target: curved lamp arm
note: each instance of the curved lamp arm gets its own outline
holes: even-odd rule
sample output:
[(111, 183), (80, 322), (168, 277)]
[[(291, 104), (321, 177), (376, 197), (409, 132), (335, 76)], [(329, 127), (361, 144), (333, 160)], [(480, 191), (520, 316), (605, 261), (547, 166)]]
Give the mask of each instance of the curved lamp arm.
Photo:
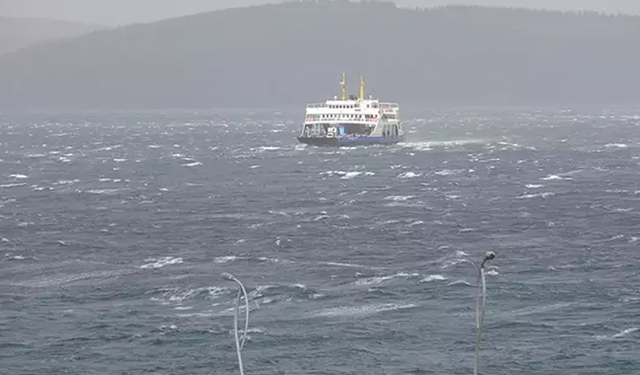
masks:
[(480, 343), (481, 340), (482, 328), (485, 312), (486, 300), (486, 284), (484, 268), (486, 262), (495, 258), (496, 254), (490, 251), (485, 254), (482, 262), (478, 269), (479, 270), (477, 286), (476, 324), (476, 342), (475, 349), (474, 370), (473, 374), (477, 375), (478, 360)]
[[(238, 357), (240, 374), (244, 375), (243, 365), (242, 361), (241, 352), (244, 346), (246, 340), (248, 328), (249, 318), (249, 308), (248, 297), (245, 289), (243, 285), (239, 280), (229, 273), (225, 272), (220, 275), (223, 280), (235, 282), (239, 287), (238, 293), (236, 301), (236, 307), (234, 315), (234, 331), (237, 355)], [(246, 312), (245, 317), (245, 325), (243, 333), (242, 340), (239, 340), (238, 329), (238, 317), (240, 305), (240, 300), (243, 295), (245, 299), (245, 308)]]

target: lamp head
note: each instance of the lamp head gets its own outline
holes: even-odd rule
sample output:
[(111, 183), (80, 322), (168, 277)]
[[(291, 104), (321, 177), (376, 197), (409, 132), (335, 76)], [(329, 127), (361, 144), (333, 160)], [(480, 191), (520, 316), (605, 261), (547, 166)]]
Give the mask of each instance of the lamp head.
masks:
[(489, 251), (485, 253), (484, 261), (491, 260), (495, 258), (496, 254), (492, 251)]
[(234, 281), (234, 276), (229, 273), (225, 272), (224, 272), (220, 274), (220, 276), (221, 278), (227, 281)]

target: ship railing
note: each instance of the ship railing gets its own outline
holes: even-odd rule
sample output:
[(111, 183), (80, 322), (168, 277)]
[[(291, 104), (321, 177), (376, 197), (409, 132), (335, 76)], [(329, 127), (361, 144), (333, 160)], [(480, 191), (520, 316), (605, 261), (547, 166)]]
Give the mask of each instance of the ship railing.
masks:
[[(310, 123), (314, 122), (321, 123), (340, 123), (344, 122), (355, 123), (377, 123), (379, 119), (380, 118), (374, 118), (352, 119), (343, 119), (339, 118), (323, 119), (309, 118), (305, 118), (305, 123)], [(387, 119), (384, 117), (382, 117), (382, 119)]]
[(381, 106), (379, 107), (384, 108), (399, 108), (399, 105), (396, 103), (391, 103), (383, 102), (378, 104)]

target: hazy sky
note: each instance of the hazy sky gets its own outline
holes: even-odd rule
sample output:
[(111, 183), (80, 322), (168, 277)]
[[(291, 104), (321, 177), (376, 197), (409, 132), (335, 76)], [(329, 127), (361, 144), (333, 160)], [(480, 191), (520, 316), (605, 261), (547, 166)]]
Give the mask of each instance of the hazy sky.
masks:
[[(0, 0), (0, 15), (6, 16), (39, 17), (112, 25), (140, 22), (147, 22), (165, 18), (236, 6), (240, 6), (273, 2), (281, 2), (278, 0)], [(556, 9), (581, 9), (640, 14), (640, 0), (396, 0), (395, 3), (402, 6), (429, 6), (449, 4), (488, 5)]]

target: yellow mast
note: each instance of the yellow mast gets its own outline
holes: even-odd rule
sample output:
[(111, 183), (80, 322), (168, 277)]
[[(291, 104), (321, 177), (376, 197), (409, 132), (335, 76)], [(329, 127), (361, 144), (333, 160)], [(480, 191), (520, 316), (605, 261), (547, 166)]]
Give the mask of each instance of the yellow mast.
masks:
[(361, 75), (360, 78), (360, 101), (363, 101), (365, 98), (365, 84), (363, 75)]
[(342, 76), (341, 86), (342, 88), (342, 100), (346, 100), (347, 99), (346, 86), (346, 75), (343, 71)]

